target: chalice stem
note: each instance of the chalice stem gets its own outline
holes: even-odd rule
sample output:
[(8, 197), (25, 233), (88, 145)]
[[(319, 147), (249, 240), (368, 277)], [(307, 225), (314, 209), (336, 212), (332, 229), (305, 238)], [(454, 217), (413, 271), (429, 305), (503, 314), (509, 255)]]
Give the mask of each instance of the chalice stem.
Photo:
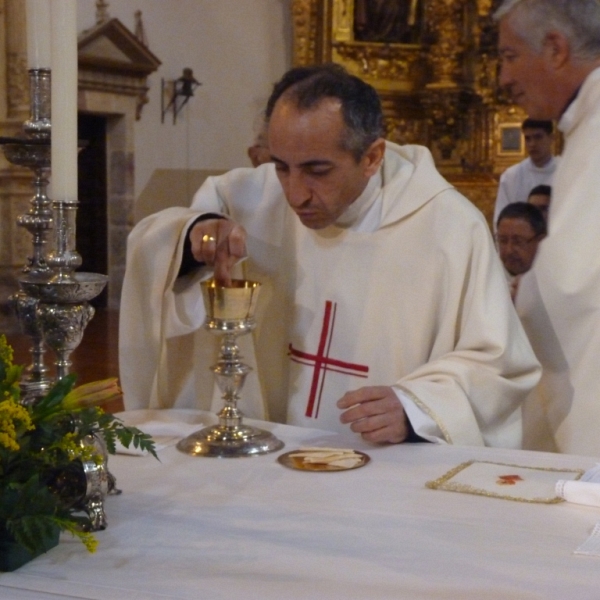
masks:
[(224, 407), (218, 414), (220, 426), (231, 428), (237, 427), (242, 423), (243, 412), (236, 406), (240, 397), (239, 394), (244, 384), (246, 376), (252, 369), (241, 362), (239, 350), (236, 340), (236, 333), (226, 333), (222, 339), (219, 361), (212, 369), (224, 401)]

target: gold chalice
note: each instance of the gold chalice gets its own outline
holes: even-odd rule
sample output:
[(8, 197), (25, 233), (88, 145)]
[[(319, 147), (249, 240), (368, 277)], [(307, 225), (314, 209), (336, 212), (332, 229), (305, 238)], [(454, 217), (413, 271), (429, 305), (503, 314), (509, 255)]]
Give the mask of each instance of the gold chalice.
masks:
[(284, 444), (271, 433), (242, 423), (243, 414), (237, 406), (240, 391), (247, 375), (253, 369), (242, 362), (236, 340), (237, 336), (249, 333), (255, 328), (254, 314), (260, 283), (246, 280), (233, 280), (231, 287), (218, 286), (214, 280), (201, 283), (204, 303), (207, 315), (205, 326), (212, 333), (222, 337), (218, 363), (211, 367), (222, 395), (225, 405), (218, 414), (219, 424), (193, 433), (179, 442), (176, 447), (184, 453), (196, 456), (236, 457), (267, 453), (281, 449)]

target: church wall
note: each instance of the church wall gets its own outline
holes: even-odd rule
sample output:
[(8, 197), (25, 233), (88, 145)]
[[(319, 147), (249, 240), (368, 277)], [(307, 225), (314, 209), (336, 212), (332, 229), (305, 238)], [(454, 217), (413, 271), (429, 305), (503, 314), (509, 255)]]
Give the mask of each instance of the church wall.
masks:
[[(274, 82), (291, 66), (291, 0), (177, 0), (173, 3), (162, 0), (111, 0), (108, 5), (109, 17), (117, 17), (130, 31), (135, 31), (135, 12), (140, 9), (149, 49), (163, 62), (158, 70), (148, 77), (149, 101), (144, 107), (141, 120), (135, 122), (135, 196), (139, 196), (156, 169), (228, 169), (240, 166), (251, 166), (245, 152), (253, 137), (253, 121), (266, 100)], [(196, 79), (202, 84), (178, 116), (174, 125), (172, 112), (165, 116), (165, 122), (161, 125), (161, 79), (172, 80), (180, 77), (185, 66), (191, 68)], [(96, 19), (96, 3), (92, 0), (78, 0), (78, 27), (80, 31), (92, 27)]]

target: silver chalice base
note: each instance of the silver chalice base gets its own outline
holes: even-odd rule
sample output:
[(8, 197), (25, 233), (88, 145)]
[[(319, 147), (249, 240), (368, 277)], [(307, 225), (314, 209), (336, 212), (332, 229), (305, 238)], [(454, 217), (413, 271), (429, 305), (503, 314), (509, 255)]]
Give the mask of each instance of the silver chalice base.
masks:
[(176, 448), (187, 454), (197, 456), (226, 457), (236, 457), (257, 455), (272, 452), (283, 448), (284, 443), (267, 431), (245, 425), (234, 427), (224, 427), (220, 425), (207, 427), (190, 435), (179, 442)]

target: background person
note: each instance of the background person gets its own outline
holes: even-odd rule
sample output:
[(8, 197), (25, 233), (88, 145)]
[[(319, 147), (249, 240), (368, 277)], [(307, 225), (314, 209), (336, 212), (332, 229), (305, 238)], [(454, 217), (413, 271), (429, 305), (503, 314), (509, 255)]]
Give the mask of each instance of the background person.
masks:
[(525, 447), (586, 455), (600, 456), (600, 437), (597, 432), (600, 415), (598, 357), (600, 353), (600, 243), (597, 225), (600, 221), (600, 144), (600, 3), (596, 0), (505, 0), (495, 14), (499, 27), (500, 82), (532, 118), (558, 120), (558, 128), (563, 133), (565, 145), (552, 186), (552, 212), (549, 235), (540, 246), (532, 269), (522, 277), (516, 305), (535, 351), (543, 366), (543, 375), (535, 395), (528, 399), (528, 419), (524, 422)]
[(508, 274), (508, 279), (513, 301), (516, 295), (520, 277), (530, 269), (536, 255), (540, 241), (546, 236), (546, 223), (540, 210), (531, 203), (511, 203), (501, 212), (497, 222), (496, 241), (500, 258)]
[(537, 207), (541, 211), (547, 226), (548, 226), (548, 217), (550, 206), (552, 190), (551, 186), (542, 184), (537, 186), (530, 191), (527, 202)]
[(525, 147), (528, 157), (522, 161), (506, 169), (500, 177), (494, 212), (494, 225), (497, 221), (500, 213), (508, 204), (515, 202), (526, 202), (531, 189), (540, 184), (551, 184), (560, 158), (553, 156), (553, 146), (554, 140), (552, 120), (536, 120), (529, 118), (524, 120), (521, 127), (525, 142)]
[(271, 158), (268, 146), (267, 133), (267, 125), (265, 119), (264, 113), (262, 110), (261, 113), (256, 117), (254, 125), (255, 138), (251, 146), (247, 147), (247, 154), (253, 167), (257, 167), (262, 164), (270, 162)]

